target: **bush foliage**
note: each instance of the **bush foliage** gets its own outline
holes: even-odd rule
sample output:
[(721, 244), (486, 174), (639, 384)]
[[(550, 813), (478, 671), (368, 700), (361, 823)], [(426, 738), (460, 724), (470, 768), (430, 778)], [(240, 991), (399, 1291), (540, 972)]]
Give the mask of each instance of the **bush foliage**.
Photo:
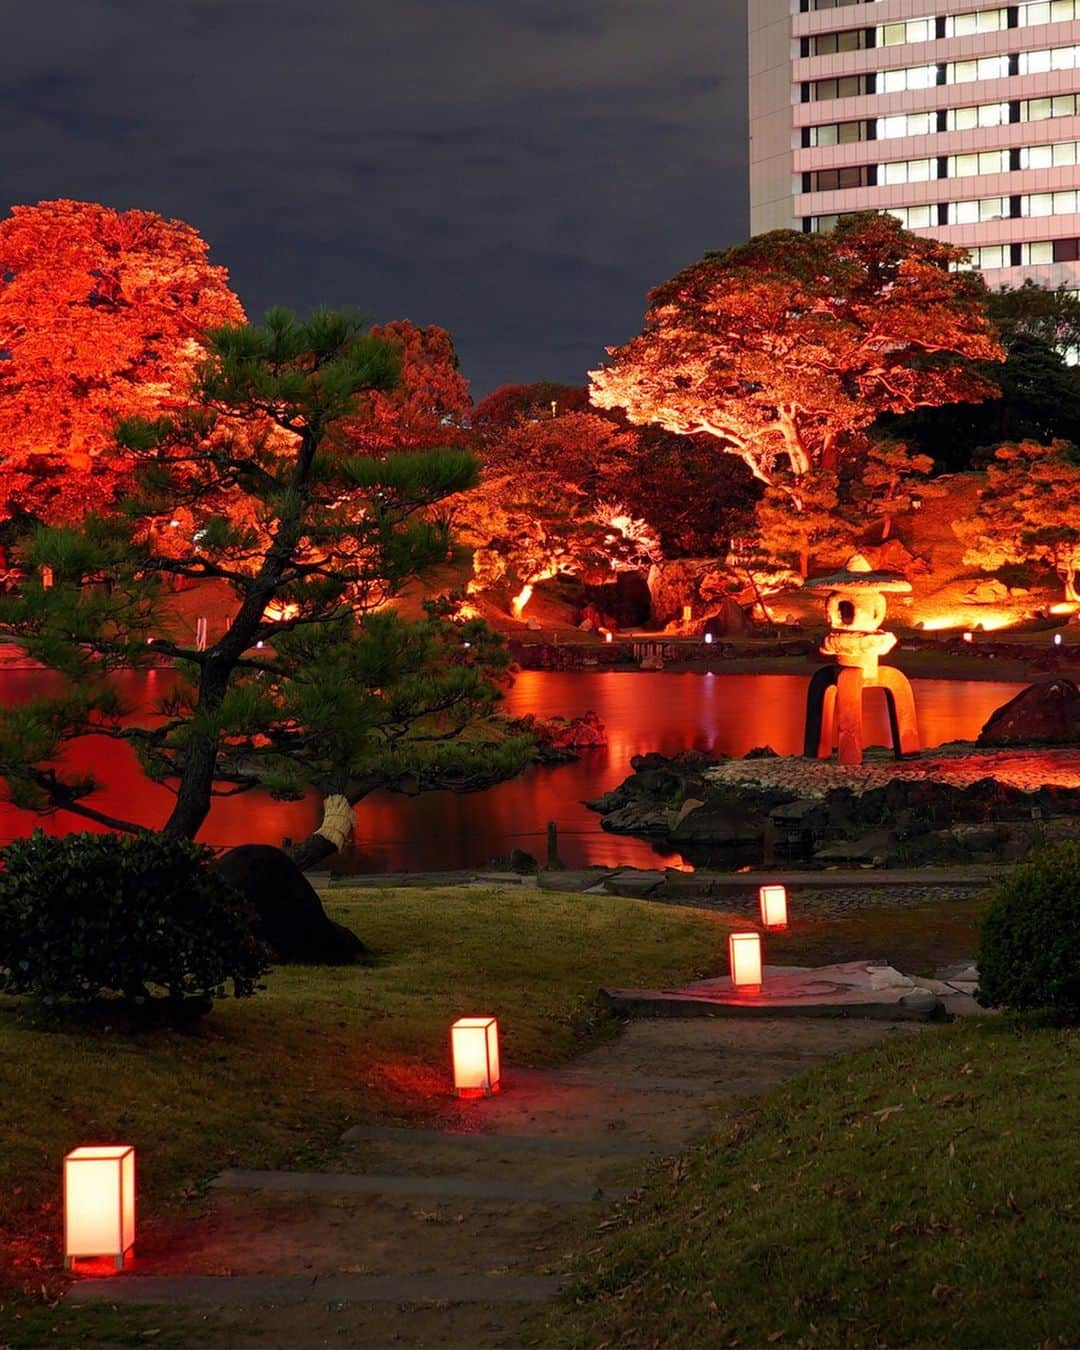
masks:
[(1001, 885), (984, 921), (978, 961), (980, 982), (977, 998), (984, 1006), (1000, 1007), (1023, 1012), (1050, 1010), (1071, 1020), (1080, 1017), (1080, 843), (1067, 843), (1046, 850), (1016, 871)]
[(235, 997), (250, 996), (267, 965), (267, 952), (255, 938), (248, 903), (208, 866), (210, 851), (189, 841), (150, 834), (129, 837), (87, 834), (52, 837), (39, 833), (12, 844), (0, 854), (0, 991), (29, 995), (51, 1002), (67, 999), (86, 1001), (113, 995), (137, 1004), (152, 999), (223, 998), (229, 980)]

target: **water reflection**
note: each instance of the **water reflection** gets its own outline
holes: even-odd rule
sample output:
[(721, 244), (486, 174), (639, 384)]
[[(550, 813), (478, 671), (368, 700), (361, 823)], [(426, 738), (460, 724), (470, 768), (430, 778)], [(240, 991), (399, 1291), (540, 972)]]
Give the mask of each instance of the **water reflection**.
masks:
[[(782, 754), (800, 753), (807, 677), (794, 675), (712, 675), (669, 673), (592, 673), (522, 672), (506, 701), (510, 714), (575, 715), (595, 708), (608, 728), (609, 747), (587, 753), (574, 765), (531, 769), (517, 779), (480, 794), (431, 793), (412, 800), (376, 792), (359, 806), (354, 867), (366, 873), (478, 866), (517, 847), (542, 856), (548, 820), (558, 823), (562, 860), (569, 865), (601, 864), (680, 865), (680, 857), (659, 854), (643, 841), (605, 835), (582, 802), (616, 786), (628, 774), (630, 756), (656, 750), (668, 755), (689, 747), (737, 756), (766, 743)], [(105, 811), (148, 825), (161, 823), (172, 804), (168, 789), (145, 782), (129, 748), (98, 736), (73, 747), (70, 763), (93, 771), (104, 787), (95, 804)], [(1024, 687), (1013, 683), (916, 680), (914, 684), (925, 745), (974, 738), (990, 713)], [(315, 800), (284, 804), (254, 793), (217, 800), (202, 837), (217, 846), (304, 836), (318, 821)], [(90, 827), (65, 812), (43, 821), (0, 803), (0, 837), (23, 836), (37, 825), (55, 834)], [(23, 701), (43, 685), (40, 673), (8, 670), (0, 674), (0, 695), (6, 703)], [(132, 700), (160, 697), (167, 673), (128, 677), (124, 690)], [(867, 734), (873, 743), (886, 743), (888, 729), (883, 702), (867, 700)]]

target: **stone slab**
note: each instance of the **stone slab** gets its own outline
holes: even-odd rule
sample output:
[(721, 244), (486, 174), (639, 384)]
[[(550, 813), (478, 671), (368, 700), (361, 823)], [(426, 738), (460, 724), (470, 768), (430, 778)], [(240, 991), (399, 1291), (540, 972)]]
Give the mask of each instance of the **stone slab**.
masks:
[(602, 881), (602, 890), (607, 893), (629, 898), (645, 898), (658, 890), (665, 884), (665, 873), (659, 870), (624, 869)]
[(460, 1176), (409, 1177), (351, 1173), (267, 1171), (231, 1169), (216, 1176), (210, 1184), (221, 1189), (270, 1191), (295, 1195), (413, 1197), (505, 1202), (520, 1204), (574, 1204), (625, 1199), (630, 1193), (628, 1189), (554, 1185), (529, 1185), (516, 1182)]
[(561, 1281), (553, 1276), (467, 1276), (463, 1277), (393, 1276), (231, 1276), (154, 1277), (130, 1274), (101, 1279), (83, 1279), (72, 1286), (65, 1298), (67, 1304), (84, 1305), (102, 1302), (131, 1305), (144, 1304), (225, 1308), (293, 1305), (307, 1303), (465, 1303), (480, 1304), (545, 1302), (557, 1296)]
[(860, 961), (818, 968), (764, 966), (762, 987), (758, 993), (737, 992), (729, 976), (666, 989), (601, 989), (601, 994), (616, 1011), (627, 1016), (740, 1016), (863, 1017), (896, 1020), (939, 1020), (947, 1015), (940, 995), (956, 991), (938, 981), (910, 979), (887, 965)]
[(587, 893), (592, 888), (601, 887), (605, 881), (615, 874), (617, 869), (541, 870), (538, 876), (538, 884), (542, 890), (571, 893)]
[(519, 1152), (574, 1156), (579, 1155), (606, 1157), (645, 1157), (664, 1152), (656, 1145), (648, 1142), (617, 1137), (605, 1138), (580, 1138), (552, 1136), (516, 1135), (359, 1125), (348, 1129), (341, 1137), (341, 1143), (379, 1142), (424, 1145), (457, 1145), (465, 1150), (487, 1153)]

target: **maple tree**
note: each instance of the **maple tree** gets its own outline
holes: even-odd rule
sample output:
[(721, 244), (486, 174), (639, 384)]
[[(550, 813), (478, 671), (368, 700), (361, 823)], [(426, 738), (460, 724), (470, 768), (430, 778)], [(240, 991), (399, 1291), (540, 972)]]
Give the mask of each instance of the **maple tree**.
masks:
[(682, 435), (705, 434), (722, 450), (741, 458), (756, 478), (771, 486), (794, 486), (813, 470), (838, 471), (844, 458), (865, 451), (865, 431), (881, 413), (994, 396), (997, 390), (971, 363), (1001, 360), (1002, 353), (986, 312), (984, 283), (975, 273), (949, 270), (966, 256), (959, 249), (908, 233), (889, 215), (864, 214), (843, 219), (827, 235), (776, 231), (720, 253), (711, 253), (650, 293), (644, 330), (627, 344), (609, 350), (611, 361), (591, 374), (591, 400), (599, 408), (621, 408), (634, 424), (656, 423)]
[(595, 584), (610, 579), (612, 571), (644, 565), (658, 550), (658, 543), (645, 521), (633, 515), (613, 493), (629, 471), (637, 445), (637, 434), (589, 412), (572, 412), (560, 417), (520, 422), (485, 440), (481, 486), (455, 504), (454, 520), (473, 547), (474, 594), (509, 578), (517, 588), (512, 607), (515, 617), (520, 617), (538, 583), (561, 574), (578, 576)]
[(472, 418), (473, 427), (482, 432), (504, 430), (525, 421), (548, 420), (570, 412), (587, 412), (589, 408), (589, 397), (587, 389), (554, 382), (535, 382), (530, 384), (507, 384), (499, 387), (483, 398), (475, 407)]
[[(133, 746), (146, 773), (177, 794), (165, 833), (194, 838), (205, 820), (214, 793), (263, 786), (292, 796), (316, 784), (327, 800), (327, 820), (300, 855), (307, 863), (340, 847), (342, 810), (378, 786), (399, 790), (481, 786), (523, 767), (529, 750), (522, 739), (460, 735), (494, 711), (507, 658), (499, 640), (480, 623), (463, 624), (435, 605), (423, 623), (406, 623), (386, 604), (407, 580), (447, 555), (448, 530), (429, 515), (434, 504), (475, 484), (476, 459), (458, 448), (430, 448), (380, 456), (337, 450), (333, 434), (366, 396), (395, 388), (400, 352), (352, 315), (321, 311), (303, 323), (285, 311), (271, 311), (264, 326), (228, 325), (211, 331), (189, 400), (170, 417), (125, 419), (118, 435), (137, 466), (134, 495), (113, 512), (85, 517), (77, 527), (40, 528), (19, 546), (28, 577), (19, 594), (0, 597), (0, 630), (62, 679), (63, 690), (0, 712), (0, 772), (15, 803), (36, 810), (71, 810), (116, 828), (136, 828), (93, 807), (94, 780), (64, 770), (63, 746), (81, 734), (105, 735)], [(168, 608), (168, 582), (178, 576), (214, 582), (231, 590), (236, 603), (221, 635), (203, 649)], [(126, 714), (111, 677), (118, 669), (141, 668), (163, 656), (174, 662), (178, 679), (163, 705)], [(166, 511), (179, 523), (173, 531), (156, 528)], [(51, 588), (40, 579), (46, 566), (54, 574)]]
[(156, 416), (182, 405), (203, 352), (203, 337), (209, 327), (244, 321), (243, 307), (230, 289), (225, 270), (210, 263), (207, 244), (192, 227), (145, 210), (117, 211), (95, 203), (61, 200), (16, 207), (0, 225), (0, 463), (3, 469), (0, 517), (23, 513), (54, 521), (73, 519), (114, 499), (130, 466), (114, 439), (114, 424), (122, 416)]
[(400, 357), (400, 378), (392, 390), (371, 392), (359, 405), (355, 414), (343, 423), (338, 434), (351, 447), (376, 452), (423, 448), (435, 445), (465, 444), (472, 403), (468, 380), (462, 375), (450, 333), (435, 325), (419, 327), (404, 319), (370, 327), (370, 336), (390, 342)]
[(1077, 577), (1080, 572), (1080, 450), (1069, 442), (1057, 441), (1047, 446), (1031, 440), (999, 447), (987, 471), (987, 484), (980, 494), (977, 512), (972, 519), (954, 522), (954, 530), (967, 546), (963, 561), (991, 570), (1006, 564), (1038, 560), (1053, 568), (1063, 582), (1066, 601), (1080, 602)]

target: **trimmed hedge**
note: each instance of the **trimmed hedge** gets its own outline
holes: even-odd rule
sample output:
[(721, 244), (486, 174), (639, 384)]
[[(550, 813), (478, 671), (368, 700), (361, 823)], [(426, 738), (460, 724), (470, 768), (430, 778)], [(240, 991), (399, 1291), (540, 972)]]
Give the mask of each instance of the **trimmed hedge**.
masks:
[(254, 936), (250, 907), (243, 897), (207, 865), (213, 854), (195, 843), (154, 834), (131, 836), (83, 833), (54, 838), (38, 832), (0, 852), (0, 990), (52, 1002), (117, 997), (135, 1004), (159, 1001), (209, 1000), (225, 996), (228, 981), (236, 997), (251, 996), (268, 965), (267, 952)]
[(984, 921), (978, 960), (980, 982), (977, 997), (982, 1006), (1000, 1007), (1021, 1012), (1051, 1011), (1072, 1021), (1080, 1017), (1080, 843), (1070, 843), (1047, 849), (1012, 874), (1000, 887)]

